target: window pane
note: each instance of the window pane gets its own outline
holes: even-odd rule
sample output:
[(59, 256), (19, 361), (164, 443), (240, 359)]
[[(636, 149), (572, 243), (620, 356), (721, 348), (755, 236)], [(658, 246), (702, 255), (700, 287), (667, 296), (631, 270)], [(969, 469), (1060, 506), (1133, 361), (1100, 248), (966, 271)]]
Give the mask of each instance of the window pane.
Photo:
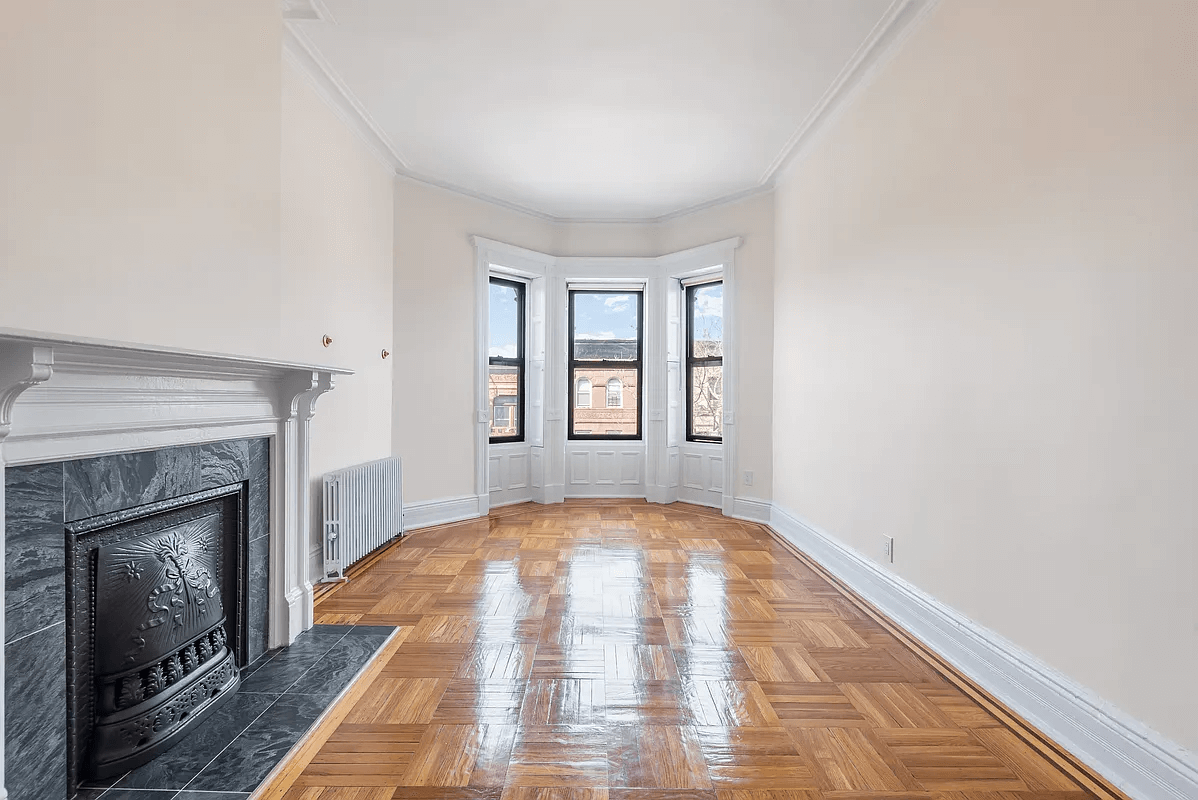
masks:
[(619, 361), (635, 361), (638, 357), (638, 292), (587, 293), (580, 292), (573, 295), (574, 303), (574, 360)]
[(514, 286), (490, 282), (489, 321), (490, 335), (488, 356), (493, 357), (516, 358), (518, 354), (517, 347), (518, 335), (518, 317), (517, 290)]
[(505, 437), (518, 435), (519, 389), (519, 367), (493, 364), (489, 366), (489, 377), (488, 381), (489, 399), (492, 409), (491, 437)]
[(693, 338), (692, 353), (694, 358), (722, 357), (723, 353), (722, 329), (723, 317), (723, 289), (722, 282), (695, 287), (692, 300)]
[(722, 365), (706, 366), (696, 365), (691, 368), (691, 395), (692, 435), (698, 437), (722, 437)]
[[(573, 414), (574, 434), (585, 434), (598, 431), (608, 435), (637, 435), (637, 371), (635, 367), (625, 368), (574, 368), (571, 381), (575, 387), (582, 383), (591, 387), (590, 407), (576, 405)], [(623, 407), (608, 407), (605, 398), (611, 379), (619, 380), (622, 391)], [(593, 401), (596, 394), (599, 402)]]

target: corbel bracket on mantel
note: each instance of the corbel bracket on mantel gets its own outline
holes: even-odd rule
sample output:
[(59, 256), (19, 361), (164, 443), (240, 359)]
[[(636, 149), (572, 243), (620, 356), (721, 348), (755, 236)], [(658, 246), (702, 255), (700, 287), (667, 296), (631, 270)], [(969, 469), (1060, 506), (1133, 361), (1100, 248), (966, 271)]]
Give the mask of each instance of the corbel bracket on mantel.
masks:
[(0, 444), (4, 441), (12, 430), (12, 416), (16, 401), (23, 392), (32, 387), (45, 382), (53, 375), (54, 354), (51, 346), (13, 341), (0, 341)]

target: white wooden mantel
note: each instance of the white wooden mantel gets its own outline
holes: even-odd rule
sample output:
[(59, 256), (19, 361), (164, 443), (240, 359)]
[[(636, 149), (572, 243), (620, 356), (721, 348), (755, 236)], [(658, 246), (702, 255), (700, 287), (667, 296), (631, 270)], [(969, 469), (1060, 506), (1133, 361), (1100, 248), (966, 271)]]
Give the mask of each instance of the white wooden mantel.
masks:
[[(318, 397), (333, 388), (335, 376), (351, 373), (338, 368), (131, 344), (0, 328), (0, 540), (5, 532), (4, 471), (5, 466), (42, 463), (243, 438), (271, 437), (269, 647), (285, 645), (313, 624), (312, 587), (308, 558), (312, 496), (309, 465), (310, 424)], [(0, 800), (8, 796), (4, 783), (3, 692), (0, 692)], [(4, 587), (4, 550), (0, 547), (0, 593)], [(0, 686), (4, 686), (4, 658), (0, 647)], [(0, 642), (4, 642), (4, 622), (0, 616)]]

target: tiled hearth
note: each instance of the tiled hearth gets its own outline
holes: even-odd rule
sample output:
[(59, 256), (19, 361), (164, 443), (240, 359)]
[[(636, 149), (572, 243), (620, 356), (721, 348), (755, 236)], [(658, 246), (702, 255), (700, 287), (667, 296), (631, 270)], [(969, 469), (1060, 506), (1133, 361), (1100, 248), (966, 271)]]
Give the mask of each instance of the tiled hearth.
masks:
[(100, 784), (85, 784), (76, 797), (81, 800), (222, 800), (248, 797), (386, 642), (394, 627), (319, 625), (302, 634), (290, 647), (269, 652), (243, 672), (242, 685), (236, 696), (194, 731), (186, 742), (133, 771)]

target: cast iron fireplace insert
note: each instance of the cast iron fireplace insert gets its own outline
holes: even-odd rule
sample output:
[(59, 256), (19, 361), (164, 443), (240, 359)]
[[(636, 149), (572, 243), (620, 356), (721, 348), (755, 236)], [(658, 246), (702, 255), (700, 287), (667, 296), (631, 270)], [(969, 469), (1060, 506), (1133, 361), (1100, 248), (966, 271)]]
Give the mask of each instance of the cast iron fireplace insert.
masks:
[(248, 484), (236, 483), (88, 519), (67, 525), (67, 609), (68, 773), (72, 789), (84, 779), (112, 777), (148, 761), (180, 741), (236, 692), (247, 649), (247, 526)]

